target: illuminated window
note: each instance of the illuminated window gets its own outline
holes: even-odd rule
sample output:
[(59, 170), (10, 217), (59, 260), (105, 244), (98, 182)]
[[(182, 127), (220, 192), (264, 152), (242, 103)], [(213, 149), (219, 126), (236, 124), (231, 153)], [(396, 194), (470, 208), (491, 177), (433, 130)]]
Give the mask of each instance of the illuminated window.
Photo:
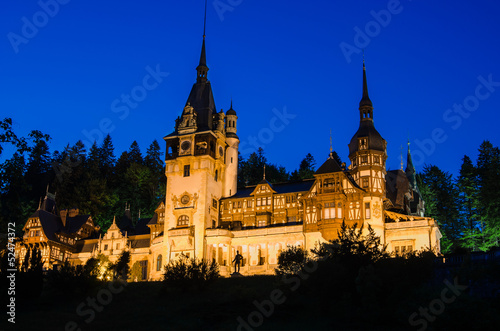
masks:
[(362, 156), (361, 157), (361, 164), (367, 164), (368, 162), (368, 156), (364, 155)]
[(162, 255), (160, 255), (162, 254), (158, 255), (157, 260), (157, 265), (156, 269), (157, 271), (161, 271), (162, 267)]
[(335, 203), (333, 202), (331, 203), (326, 203), (324, 204), (323, 213), (323, 218), (326, 219), (331, 219), (335, 218)]
[(380, 156), (374, 156), (374, 163), (379, 164), (380, 164)]
[(360, 145), (359, 149), (362, 150), (367, 149), (367, 139), (365, 138), (361, 138), (359, 141), (359, 147)]
[(368, 202), (369, 203), (365, 203), (365, 219), (369, 219), (371, 218), (370, 203)]
[(362, 180), (362, 188), (368, 188), (369, 186), (369, 178), (367, 177), (363, 177)]
[(252, 208), (253, 206), (253, 201), (252, 200), (248, 200), (247, 203), (247, 208)]
[(295, 195), (290, 195), (286, 196), (286, 201), (287, 203), (291, 203), (296, 202), (297, 196)]
[(190, 165), (185, 165), (184, 168), (184, 177), (186, 177), (190, 176)]
[(189, 217), (186, 215), (182, 215), (178, 218), (178, 222), (177, 225), (180, 226), (188, 226), (189, 224)]
[(267, 225), (267, 221), (265, 220), (258, 220), (258, 222), (257, 226), (260, 227), (265, 227)]

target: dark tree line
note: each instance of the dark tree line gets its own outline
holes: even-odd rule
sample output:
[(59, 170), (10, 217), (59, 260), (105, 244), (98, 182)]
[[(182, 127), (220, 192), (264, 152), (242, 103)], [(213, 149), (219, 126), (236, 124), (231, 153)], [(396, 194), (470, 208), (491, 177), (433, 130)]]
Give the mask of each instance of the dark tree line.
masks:
[[(48, 186), (51, 192), (57, 192), (56, 201), (59, 209), (78, 207), (81, 213), (89, 213), (97, 223), (106, 230), (115, 215), (120, 216), (124, 213), (125, 204), (129, 204), (134, 218), (152, 216), (155, 208), (164, 197), (166, 180), (161, 149), (157, 141), (153, 141), (144, 155), (135, 140), (117, 159), (110, 135), (99, 144), (95, 143), (89, 147), (78, 141), (72, 146), (68, 145), (61, 151), (49, 152), (50, 137), (37, 130), (33, 130), (25, 137), (18, 137), (12, 127), (12, 119), (0, 120), (0, 158), (6, 146), (14, 150), (13, 156), (0, 163), (0, 225), (5, 230), (8, 222), (15, 222), (18, 230), (22, 228), (30, 214), (35, 211)], [(480, 145), (478, 157), (475, 163), (468, 156), (464, 156), (459, 174), (456, 178), (434, 165), (426, 165), (417, 177), (420, 190), (426, 203), (426, 215), (438, 220), (443, 237), (441, 241), (443, 253), (460, 248), (485, 251), (500, 244), (500, 150), (487, 140)], [(290, 173), (282, 166), (268, 162), (263, 149), (259, 148), (246, 159), (239, 157), (238, 188), (255, 185), (263, 179), (265, 165), (266, 181), (276, 183), (313, 178), (317, 166), (312, 154), (307, 154), (297, 169)], [(342, 161), (334, 151), (333, 156), (340, 165)]]
[(499, 247), (500, 232), (500, 149), (494, 146), (488, 141), (484, 141), (479, 148), (479, 154), (475, 164), (466, 154), (463, 158), (461, 167), (458, 176), (454, 178), (451, 174), (440, 169), (434, 165), (426, 165), (418, 176), (418, 184), (426, 204), (426, 215), (434, 218), (438, 221), (443, 237), (441, 241), (442, 251), (451, 252), (460, 249), (488, 251), (491, 247)]
[(114, 215), (121, 216), (124, 212), (126, 202), (130, 206), (132, 215), (136, 220), (140, 211), (141, 217), (151, 216), (164, 195), (166, 182), (164, 173), (162, 153), (157, 140), (153, 141), (144, 156), (136, 141), (117, 160), (111, 136), (107, 135), (99, 146), (96, 142), (88, 148), (79, 140), (72, 146), (68, 145), (61, 151), (51, 152), (49, 148), (50, 137), (36, 130), (32, 131), (27, 138), (18, 138), (12, 127), (12, 120), (7, 118), (0, 122), (0, 157), (5, 146), (15, 149), (12, 157), (0, 163), (0, 221), (4, 230), (7, 226), (7, 222), (15, 222), (18, 230), (22, 228), (30, 214), (36, 210), (41, 199), (45, 194), (47, 189), (56, 195), (56, 202), (59, 209), (71, 208), (75, 207), (80, 209), (80, 213), (89, 213), (99, 225), (105, 229), (110, 225)]
[[(263, 179), (264, 171), (264, 165), (265, 167), (265, 177), (268, 182), (273, 183), (280, 183), (290, 181), (295, 181), (313, 178), (316, 170), (316, 162), (313, 156), (309, 152), (300, 163), (299, 168), (290, 173), (286, 171), (285, 167), (275, 164), (269, 163), (267, 159), (264, 155), (264, 151), (260, 146), (258, 151), (253, 153), (245, 161), (240, 155), (239, 160), (238, 183), (238, 187), (241, 188), (248, 186), (255, 185)], [(333, 152), (333, 156), (340, 166), (342, 162), (336, 152)]]

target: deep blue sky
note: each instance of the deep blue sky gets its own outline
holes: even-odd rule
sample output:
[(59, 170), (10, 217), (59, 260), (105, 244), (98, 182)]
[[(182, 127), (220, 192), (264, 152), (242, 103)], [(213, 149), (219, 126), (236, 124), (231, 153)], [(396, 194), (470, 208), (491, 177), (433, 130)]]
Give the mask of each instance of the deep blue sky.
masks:
[[(329, 130), (333, 135), (333, 146), (343, 160), (347, 161), (347, 145), (359, 125), (358, 103), (361, 97), (362, 55), (354, 53), (346, 57), (340, 47), (341, 43), (365, 49), (369, 91), (374, 107), (375, 126), (388, 143), (388, 169), (400, 168), (400, 148), (410, 136), (418, 171), (425, 162), (457, 174), (464, 153), (476, 159), (478, 146), (485, 138), (500, 146), (499, 120), (500, 86), (480, 87), (480, 77), (500, 83), (499, 43), (500, 5), (494, 1), (455, 1), (445, 3), (419, 0), (383, 1), (308, 1), (221, 0), (209, 1), (207, 24), (207, 61), (217, 108), (227, 110), (232, 96), (234, 107), (238, 114), (238, 132), (244, 152), (249, 151), (249, 139), (257, 136), (270, 162), (282, 164), (290, 171), (298, 167), (300, 160), (310, 151), (320, 166), (329, 154)], [(133, 140), (138, 140), (143, 153), (154, 138), (164, 147), (163, 137), (172, 131), (175, 118), (181, 113), (195, 78), (195, 68), (199, 60), (203, 23), (203, 0), (167, 1), (82, 1), (72, 0), (60, 7), (53, 17), (40, 13), (42, 9), (36, 0), (14, 1), (3, 1), (0, 16), (1, 117), (13, 117), (16, 131), (21, 135), (38, 128), (52, 137), (52, 151), (87, 138), (84, 131), (95, 133), (102, 121), (108, 121), (117, 155), (128, 148)], [(120, 97), (142, 85), (148, 66), (169, 74), (124, 117), (124, 111), (113, 112), (112, 106), (121, 107)], [(26, 19), (39, 25), (37, 34), (24, 28), (25, 42), (13, 47), (13, 33), (22, 36)], [(270, 124), (277, 111), (285, 110), (295, 116), (283, 128), (278, 121)], [(371, 15), (389, 7), (394, 13), (382, 25)], [(468, 109), (461, 115), (447, 110), (465, 102)], [(355, 40), (358, 31), (368, 29), (368, 40)], [(213, 4), (231, 8), (222, 13)], [(439, 142), (428, 145), (434, 134)]]

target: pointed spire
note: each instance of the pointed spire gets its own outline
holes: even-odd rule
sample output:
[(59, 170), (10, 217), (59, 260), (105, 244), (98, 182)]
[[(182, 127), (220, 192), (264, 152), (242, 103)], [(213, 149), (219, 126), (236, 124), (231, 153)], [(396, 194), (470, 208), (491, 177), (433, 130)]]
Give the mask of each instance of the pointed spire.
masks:
[(116, 217), (114, 214), (113, 221), (112, 225), (116, 225)]
[(330, 154), (332, 154), (333, 150), (332, 136), (332, 132), (330, 128)]
[(41, 209), (42, 197), (40, 197), (38, 209), (39, 211)]
[(207, 80), (207, 75), (209, 68), (207, 67), (206, 60), (205, 40), (206, 34), (206, 20), (207, 4), (207, 0), (205, 2), (204, 28), (203, 29), (203, 39), (201, 52), (199, 64), (197, 68), (196, 67), (197, 73), (197, 81), (200, 82), (206, 82)]
[(265, 169), (266, 167), (264, 163), (263, 170), (263, 180), (265, 180)]
[(363, 60), (363, 88), (362, 97), (359, 107), (366, 106), (372, 107), (372, 103), (369, 97), (367, 83), (366, 73), (366, 69), (364, 59)]
[(411, 187), (415, 189), (417, 188), (416, 177), (416, 172), (413, 164), (412, 161), (410, 149), (410, 142), (408, 138), (408, 140), (407, 165), (405, 171), (407, 177), (410, 183)]

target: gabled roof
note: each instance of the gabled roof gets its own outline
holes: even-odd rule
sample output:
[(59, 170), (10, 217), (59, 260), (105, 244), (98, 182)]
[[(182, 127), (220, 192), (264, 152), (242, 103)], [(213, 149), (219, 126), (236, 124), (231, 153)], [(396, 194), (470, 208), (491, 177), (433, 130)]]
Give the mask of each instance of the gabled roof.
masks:
[[(273, 184), (272, 187), (277, 194), (281, 194), (299, 192), (304, 192), (309, 191), (312, 186), (314, 182), (314, 179), (307, 179), (305, 180), (292, 182), (282, 183)], [(223, 200), (228, 200), (232, 199), (239, 198), (251, 197), (251, 195), (254, 191), (258, 185), (256, 186), (250, 186), (242, 189), (238, 189), (238, 193), (231, 197), (220, 199)]]
[(150, 220), (149, 218), (149, 223), (148, 221), (147, 225), (153, 225), (158, 224), (158, 215), (156, 212), (153, 217)]
[(134, 232), (135, 235), (148, 234), (150, 234), (150, 228), (146, 225), (148, 225), (151, 219), (152, 218), (143, 218), (139, 219), (135, 227)]
[(328, 159), (321, 165), (315, 173), (316, 175), (328, 173), (342, 172), (343, 171), (334, 158), (333, 157), (331, 152), (330, 155)]

